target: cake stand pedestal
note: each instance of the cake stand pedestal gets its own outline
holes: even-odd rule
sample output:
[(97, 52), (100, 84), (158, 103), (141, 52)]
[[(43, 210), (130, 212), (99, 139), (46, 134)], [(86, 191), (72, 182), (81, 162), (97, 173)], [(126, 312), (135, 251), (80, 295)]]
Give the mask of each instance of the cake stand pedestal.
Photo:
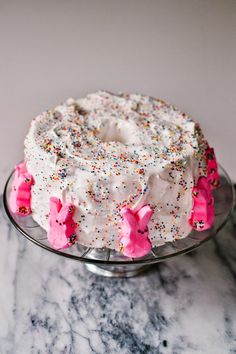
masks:
[(108, 277), (130, 277), (135, 276), (144, 271), (153, 264), (187, 253), (197, 248), (213, 237), (218, 233), (228, 220), (234, 205), (235, 196), (234, 195), (234, 188), (228, 175), (223, 168), (219, 165), (220, 181), (220, 187), (213, 191), (215, 202), (215, 221), (214, 226), (210, 229), (202, 232), (192, 231), (187, 238), (182, 239), (172, 242), (167, 243), (162, 246), (153, 248), (146, 256), (141, 258), (131, 259), (116, 251), (108, 249), (98, 249), (86, 247), (78, 243), (71, 247), (65, 250), (53, 249), (48, 242), (46, 232), (33, 220), (31, 216), (23, 217), (18, 216), (12, 213), (9, 208), (9, 199), (14, 170), (6, 181), (3, 198), (5, 210), (11, 222), (20, 233), (32, 242), (46, 250), (57, 254), (61, 256), (79, 261), (85, 263), (87, 269), (95, 274)]
[(150, 265), (142, 266), (137, 265), (131, 266), (98, 266), (94, 264), (85, 264), (86, 269), (93, 273), (97, 275), (108, 277), (126, 278), (136, 276), (142, 272), (150, 268)]

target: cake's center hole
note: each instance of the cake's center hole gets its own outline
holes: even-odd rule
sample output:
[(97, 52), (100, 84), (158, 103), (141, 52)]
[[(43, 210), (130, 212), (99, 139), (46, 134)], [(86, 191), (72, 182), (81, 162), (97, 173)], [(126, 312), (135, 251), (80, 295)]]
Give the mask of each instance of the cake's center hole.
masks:
[(127, 144), (132, 143), (132, 139), (130, 136), (130, 130), (128, 125), (124, 122), (123, 121), (118, 123), (114, 122), (107, 121), (102, 124), (102, 125), (100, 129), (99, 136), (102, 142), (118, 142), (123, 144)]

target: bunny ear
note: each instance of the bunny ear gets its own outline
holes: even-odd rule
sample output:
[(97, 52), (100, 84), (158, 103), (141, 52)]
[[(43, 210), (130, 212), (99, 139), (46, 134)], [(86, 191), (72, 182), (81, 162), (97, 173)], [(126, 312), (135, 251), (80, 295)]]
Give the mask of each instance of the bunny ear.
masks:
[(120, 212), (123, 218), (123, 221), (128, 225), (132, 227), (136, 227), (134, 226), (138, 223), (137, 222), (133, 213), (131, 209), (127, 207), (123, 207)]
[(141, 223), (145, 226), (147, 225), (149, 221), (153, 214), (153, 211), (149, 205), (146, 205), (142, 207), (137, 213), (139, 219)]
[(65, 223), (69, 218), (70, 220), (73, 216), (75, 211), (75, 207), (72, 203), (68, 203), (63, 205), (60, 211), (60, 217)]
[(21, 165), (21, 169), (22, 173), (28, 173), (28, 171), (26, 165), (26, 161), (24, 161)]
[(28, 173), (26, 166), (26, 162), (24, 160), (24, 162), (19, 164), (15, 166), (15, 170), (17, 174), (18, 178), (19, 177), (24, 174)]
[(62, 205), (60, 199), (56, 197), (51, 197), (50, 200), (50, 213), (54, 213), (57, 214), (61, 209)]
[(17, 177), (20, 177), (22, 173), (22, 163), (15, 166), (15, 171), (17, 175)]
[(66, 204), (67, 189), (67, 186), (64, 190), (63, 188), (62, 195), (62, 203), (65, 204)]

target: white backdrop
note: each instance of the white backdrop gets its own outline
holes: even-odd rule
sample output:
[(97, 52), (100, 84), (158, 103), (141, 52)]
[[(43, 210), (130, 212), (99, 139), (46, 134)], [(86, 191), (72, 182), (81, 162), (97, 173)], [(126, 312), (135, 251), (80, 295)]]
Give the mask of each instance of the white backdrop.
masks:
[(15, 163), (23, 157), (23, 140), (32, 118), (40, 112), (57, 104), (69, 97), (77, 97), (101, 88), (113, 91), (133, 91), (149, 94), (170, 101), (193, 116), (200, 123), (211, 144), (215, 147), (218, 159), (228, 170), (232, 178), (236, 181), (236, 166), (235, 162), (236, 138), (236, 1), (232, 0), (126, 0), (112, 1), (86, 0), (8, 1), (0, 0), (0, 113), (1, 188), (5, 178)]

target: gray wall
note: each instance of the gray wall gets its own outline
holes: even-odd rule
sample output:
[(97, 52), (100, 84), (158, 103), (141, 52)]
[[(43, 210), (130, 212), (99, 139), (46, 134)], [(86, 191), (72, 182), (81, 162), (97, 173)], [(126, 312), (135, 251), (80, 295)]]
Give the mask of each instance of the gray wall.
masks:
[(168, 100), (187, 112), (200, 122), (211, 144), (215, 147), (218, 158), (236, 182), (236, 168), (234, 155), (236, 150), (236, 71), (236, 0), (208, 0), (104, 1), (86, 0), (8, 1), (0, 0), (0, 113), (1, 126), (0, 137), (1, 159), (1, 185), (12, 166), (23, 156), (23, 140), (32, 118), (40, 112), (61, 102), (68, 97), (77, 97), (100, 88), (115, 91), (134, 91), (148, 94)]

